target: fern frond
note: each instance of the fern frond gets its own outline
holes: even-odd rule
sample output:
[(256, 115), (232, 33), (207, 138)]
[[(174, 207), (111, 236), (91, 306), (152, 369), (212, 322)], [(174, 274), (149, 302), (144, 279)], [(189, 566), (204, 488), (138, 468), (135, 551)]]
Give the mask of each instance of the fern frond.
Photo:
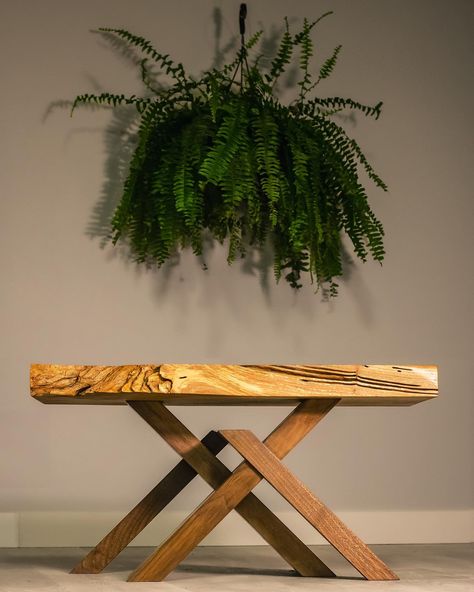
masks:
[(284, 72), (285, 68), (291, 61), (294, 45), (292, 37), (289, 31), (289, 26), (287, 17), (285, 17), (285, 29), (275, 58), (271, 61), (270, 72), (266, 77), (267, 81), (273, 85), (275, 84), (280, 75)]
[(277, 206), (280, 195), (280, 164), (278, 156), (279, 139), (278, 134), (278, 126), (270, 111), (264, 109), (252, 114), (251, 119), (251, 123), (254, 134), (255, 142), (255, 154), (262, 190), (268, 201), (270, 221), (270, 227), (275, 227), (277, 220)]
[(328, 138), (338, 149), (345, 159), (345, 163), (351, 170), (355, 171), (356, 164), (356, 159), (361, 163), (370, 179), (379, 187), (386, 192), (388, 188), (381, 178), (377, 175), (365, 156), (357, 142), (353, 139), (348, 137), (345, 131), (340, 126), (329, 120), (324, 121), (320, 118), (319, 123), (326, 133)]
[(128, 97), (122, 94), (101, 93), (100, 95), (85, 93), (76, 97), (72, 105), (70, 114), (72, 115), (77, 106), (81, 104), (94, 104), (102, 106), (116, 107), (122, 105), (135, 105), (138, 111), (142, 112), (149, 103), (150, 105), (151, 99), (137, 97), (133, 95)]
[(342, 48), (342, 45), (338, 45), (333, 51), (332, 55), (324, 62), (320, 69), (318, 78), (317, 83), (321, 80), (328, 78), (334, 70), (339, 54)]
[(190, 143), (192, 140), (188, 131), (182, 134), (182, 147), (175, 170), (174, 175), (173, 191), (175, 198), (176, 210), (184, 215), (187, 226), (193, 227), (196, 220), (200, 212), (200, 203), (199, 194), (195, 185), (192, 166), (189, 160)]
[(256, 46), (260, 40), (262, 36), (264, 31), (262, 30), (258, 30), (245, 42), (245, 46), (247, 50), (249, 50)]
[(312, 117), (318, 114), (318, 107), (321, 106), (327, 108), (335, 109), (339, 110), (344, 109), (349, 109), (361, 111), (365, 115), (375, 117), (377, 120), (381, 114), (382, 102), (377, 103), (375, 106), (370, 106), (362, 104), (351, 99), (346, 99), (338, 97), (330, 97), (328, 98), (316, 98), (306, 101), (300, 108), (304, 114)]
[(217, 120), (217, 112), (219, 108), (223, 105), (223, 95), (221, 91), (221, 86), (216, 78), (212, 77), (209, 83), (209, 88), (208, 92), (210, 109), (211, 109), (212, 119), (215, 124)]
[(313, 43), (310, 34), (312, 26), (305, 17), (300, 43), (301, 47), (300, 59), (299, 61), (300, 69), (303, 75), (302, 80), (297, 83), (300, 87), (300, 92), (299, 96), (301, 102), (302, 101), (311, 87), (311, 81), (312, 77), (309, 68), (309, 63), (313, 53)]
[(174, 78), (177, 82), (184, 83), (188, 80), (182, 63), (175, 64), (173, 60), (171, 60), (169, 54), (163, 54), (155, 50), (151, 42), (144, 38), (133, 34), (124, 29), (106, 28), (101, 28), (98, 30), (108, 33), (112, 33), (123, 39), (133, 46), (138, 48), (146, 55), (152, 58), (166, 73)]
[(233, 157), (239, 149), (245, 134), (245, 123), (247, 115), (245, 105), (241, 102), (237, 102), (229, 104), (226, 109), (227, 113), (224, 117), (222, 122), (216, 134), (215, 143), (200, 166), (199, 173), (205, 181), (218, 185), (225, 174)]
[(304, 26), (302, 31), (294, 36), (294, 42), (296, 45), (300, 44), (305, 36), (321, 21), (325, 18), (333, 14), (333, 11), (327, 11), (315, 20), (310, 23), (305, 19), (307, 23), (306, 29)]

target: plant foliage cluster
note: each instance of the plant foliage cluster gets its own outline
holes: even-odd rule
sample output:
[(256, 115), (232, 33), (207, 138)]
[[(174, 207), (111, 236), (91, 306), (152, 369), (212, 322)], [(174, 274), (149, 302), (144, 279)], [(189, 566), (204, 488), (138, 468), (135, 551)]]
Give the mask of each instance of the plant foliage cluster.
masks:
[[(305, 19), (300, 31), (292, 33), (287, 22), (275, 56), (265, 67), (257, 50), (262, 35), (261, 31), (243, 43), (234, 60), (220, 69), (208, 70), (198, 80), (189, 76), (182, 66), (154, 49), (150, 42), (123, 29), (101, 29), (142, 53), (141, 77), (149, 92), (145, 97), (110, 94), (76, 96), (74, 104), (135, 105), (140, 117), (136, 146), (124, 185), (123, 194), (112, 220), (112, 241), (126, 238), (137, 261), (162, 264), (180, 248), (191, 246), (195, 254), (201, 255), (206, 232), (221, 242), (228, 241), (228, 263), (243, 255), (248, 247), (262, 247), (269, 240), (273, 246), (275, 275), (278, 281), (282, 275), (295, 289), (301, 286), (302, 273), (306, 272), (333, 295), (337, 293), (336, 277), (342, 275), (341, 236), (344, 230), (352, 241), (356, 255), (364, 262), (370, 254), (377, 262), (384, 258), (383, 229), (369, 206), (366, 192), (359, 178), (362, 168), (377, 186), (386, 191), (386, 186), (374, 171), (359, 147), (334, 120), (334, 115), (344, 110), (354, 110), (378, 119), (382, 103), (368, 107), (348, 98), (318, 98), (313, 91), (334, 70), (341, 46), (337, 46), (314, 77), (310, 65), (313, 52), (312, 29), (326, 14), (312, 23)], [(298, 97), (287, 106), (276, 98), (277, 84), (295, 57), (300, 71)], [(167, 74), (171, 81), (166, 88), (157, 88), (154, 83), (156, 69)]]

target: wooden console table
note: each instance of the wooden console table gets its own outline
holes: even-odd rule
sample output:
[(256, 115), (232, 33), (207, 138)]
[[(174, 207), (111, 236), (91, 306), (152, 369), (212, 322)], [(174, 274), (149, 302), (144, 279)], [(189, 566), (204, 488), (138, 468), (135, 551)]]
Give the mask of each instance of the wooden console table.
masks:
[[(282, 464), (281, 460), (337, 405), (411, 405), (437, 396), (437, 368), (432, 366), (348, 365), (246, 365), (198, 365), (176, 364), (108, 366), (66, 366), (37, 364), (31, 367), (31, 395), (43, 403), (80, 404), (127, 404), (147, 422), (183, 459), (72, 569), (72, 573), (100, 573), (198, 473), (214, 490), (189, 516), (129, 577), (129, 581), (162, 581), (197, 546), (233, 508), (302, 576), (333, 577), (334, 573), (251, 492), (264, 478), (368, 580), (394, 580), (398, 578), (334, 513)], [(262, 442), (249, 430), (229, 430), (211, 431), (201, 441), (167, 409), (168, 405), (224, 405), (294, 405), (294, 410)], [(229, 443), (245, 459), (232, 473), (216, 456)]]

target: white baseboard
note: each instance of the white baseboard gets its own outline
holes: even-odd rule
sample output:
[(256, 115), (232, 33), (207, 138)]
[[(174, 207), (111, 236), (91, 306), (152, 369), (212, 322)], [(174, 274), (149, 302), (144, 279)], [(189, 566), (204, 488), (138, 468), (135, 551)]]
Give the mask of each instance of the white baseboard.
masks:
[[(341, 519), (368, 544), (435, 543), (465, 543), (474, 541), (474, 510), (412, 511), (337, 512)], [(0, 547), (61, 547), (94, 546), (124, 515), (116, 512), (22, 512), (0, 514)], [(259, 545), (265, 543), (235, 512), (230, 515), (203, 541), (202, 545)], [(186, 517), (186, 512), (164, 512), (131, 543), (137, 546), (156, 546)], [(276, 513), (306, 544), (322, 544), (326, 541), (299, 516), (292, 512)]]
[(19, 527), (18, 523), (19, 515), (16, 513), (0, 513), (0, 547), (19, 547)]

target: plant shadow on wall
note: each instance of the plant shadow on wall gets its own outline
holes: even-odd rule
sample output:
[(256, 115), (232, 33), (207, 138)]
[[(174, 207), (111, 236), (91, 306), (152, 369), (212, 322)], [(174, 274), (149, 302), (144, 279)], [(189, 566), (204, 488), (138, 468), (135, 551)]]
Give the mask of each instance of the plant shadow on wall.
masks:
[[(163, 267), (162, 286), (178, 262), (180, 250), (189, 247), (204, 265), (215, 240), (227, 245), (229, 263), (241, 258), (244, 273), (260, 272), (262, 286), (268, 293), (268, 276), (272, 267), (277, 281), (282, 277), (295, 289), (300, 288), (305, 275), (314, 280), (324, 297), (337, 295), (337, 278), (348, 274), (351, 262), (340, 236), (346, 232), (358, 257), (364, 261), (370, 256), (380, 263), (384, 257), (383, 228), (371, 210), (360, 177), (361, 172), (381, 189), (387, 189), (358, 146), (335, 121), (346, 118), (347, 110), (378, 118), (382, 103), (367, 107), (351, 99), (313, 97), (315, 87), (333, 72), (341, 46), (337, 46), (313, 78), (309, 61), (313, 52), (312, 30), (328, 13), (310, 23), (306, 18), (301, 29), (293, 33), (289, 24), (265, 38), (261, 30), (245, 42), (245, 25), (241, 18), (241, 44), (235, 59), (225, 64), (227, 55), (235, 47), (235, 40), (221, 47), (221, 12), (215, 8), (215, 56), (213, 66), (198, 79), (188, 76), (181, 64), (175, 64), (167, 54), (158, 53), (147, 40), (122, 29), (100, 29), (100, 35), (129, 62), (138, 67), (147, 92), (141, 97), (108, 93), (78, 95), (72, 106), (99, 106), (113, 109), (113, 119), (106, 132), (107, 153), (106, 181), (87, 233), (105, 243), (109, 240), (127, 246), (119, 252), (141, 264)], [(296, 89), (297, 97), (286, 105), (278, 99), (278, 91), (285, 87)]]

